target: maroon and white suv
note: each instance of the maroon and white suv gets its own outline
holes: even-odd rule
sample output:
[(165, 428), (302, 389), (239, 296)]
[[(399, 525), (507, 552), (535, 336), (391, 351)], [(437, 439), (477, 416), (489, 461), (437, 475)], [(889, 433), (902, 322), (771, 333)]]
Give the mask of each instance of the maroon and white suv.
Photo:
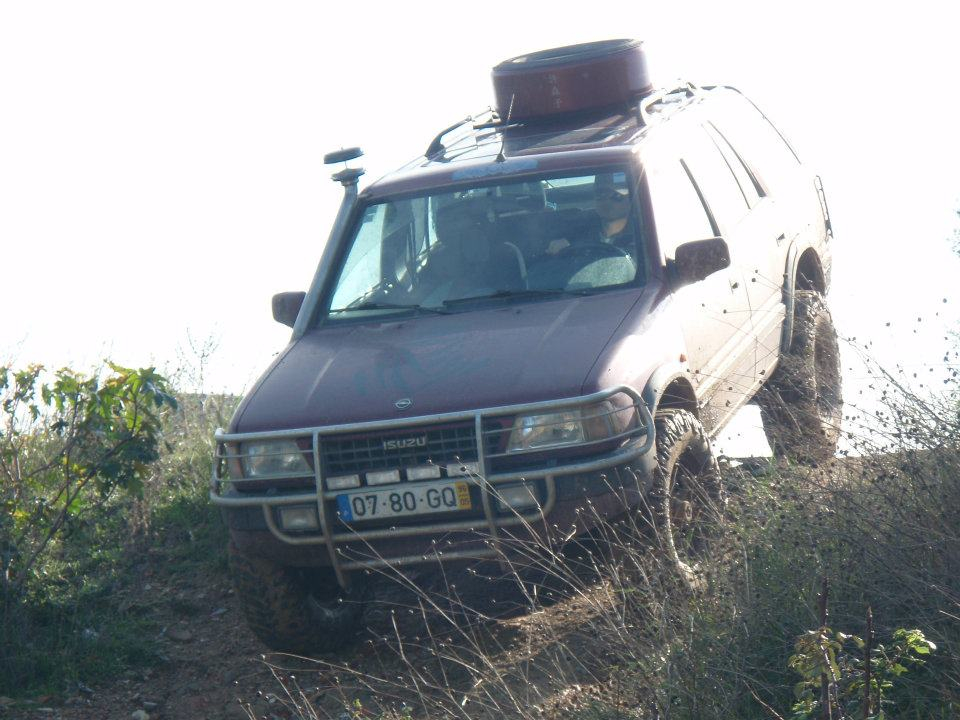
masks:
[[(274, 318), (293, 327), (292, 339), (243, 400), (227, 430), (219, 432), (211, 498), (222, 509), (231, 533), (231, 567), (252, 628), (271, 648), (302, 651), (332, 649), (356, 632), (367, 592), (362, 570), (503, 557), (518, 537), (551, 542), (588, 532), (596, 524), (652, 504), (667, 555), (683, 573), (695, 571), (682, 541), (703, 503), (720, 501), (720, 479), (709, 441), (743, 404), (757, 397), (774, 451), (813, 463), (833, 456), (839, 431), (840, 389), (835, 332), (823, 300), (829, 287), (831, 228), (821, 185), (765, 116), (734, 88), (685, 86), (653, 88), (640, 41), (614, 40), (548, 50), (508, 60), (493, 69), (497, 109), (447, 128), (410, 164), (357, 192), (362, 170), (346, 167), (333, 177), (346, 188), (343, 203), (309, 290), (273, 297)], [(327, 162), (347, 162), (361, 154), (354, 148), (327, 155)]]

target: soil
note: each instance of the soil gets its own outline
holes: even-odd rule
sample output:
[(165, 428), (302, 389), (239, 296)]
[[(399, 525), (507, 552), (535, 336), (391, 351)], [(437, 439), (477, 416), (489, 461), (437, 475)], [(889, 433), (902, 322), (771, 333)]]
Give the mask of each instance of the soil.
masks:
[[(489, 564), (451, 573), (420, 571), (402, 581), (381, 577), (374, 581), (374, 598), (356, 642), (335, 656), (304, 658), (273, 655), (247, 629), (227, 575), (199, 569), (191, 573), (170, 570), (159, 555), (147, 559), (123, 606), (147, 612), (162, 629), (157, 639), (162, 655), (162, 664), (92, 687), (81, 685), (71, 697), (41, 697), (25, 704), (0, 698), (0, 718), (35, 720), (117, 720), (206, 719), (373, 718), (402, 716), (404, 700), (415, 706), (426, 697), (431, 717), (441, 717), (452, 703), (467, 703), (466, 694), (483, 698), (470, 717), (503, 717), (505, 708), (525, 715), (534, 707), (543, 718), (562, 717), (615, 691), (605, 673), (610, 662), (595, 653), (596, 629), (589, 622), (604, 601), (603, 582), (595, 577), (577, 581), (581, 588), (557, 599), (537, 597), (537, 612), (530, 612), (530, 600), (512, 579), (491, 579), (501, 569)], [(457, 596), (458, 602), (440, 600), (431, 608), (422, 594), (403, 587), (405, 583), (428, 589), (428, 597)], [(498, 677), (491, 689), (477, 688), (481, 678)], [(537, 594), (550, 593), (538, 585)]]
[[(166, 720), (319, 719), (350, 720), (405, 718), (403, 703), (413, 708), (412, 717), (528, 718), (607, 717), (647, 717), (650, 700), (642, 678), (625, 674), (638, 665), (636, 653), (655, 658), (660, 653), (653, 629), (622, 624), (620, 605), (631, 592), (661, 596), (682, 590), (671, 584), (672, 573), (658, 574), (657, 552), (644, 543), (629, 558), (642, 564), (637, 575), (607, 570), (598, 575), (585, 562), (601, 551), (594, 545), (589, 556), (582, 547), (566, 562), (582, 568), (563, 581), (526, 573), (523, 587), (492, 562), (466, 569), (419, 570), (374, 580), (373, 598), (355, 642), (335, 655), (307, 658), (271, 654), (249, 631), (225, 570), (178, 567), (163, 550), (148, 551), (118, 601), (122, 610), (142, 613), (160, 629), (158, 637), (143, 639), (160, 647), (162, 663), (89, 687), (81, 684), (71, 695), (38, 697), (25, 704), (0, 697), (0, 720)], [(748, 459), (723, 471), (730, 490), (769, 468), (767, 461)], [(858, 461), (835, 463), (833, 470), (855, 472)], [(619, 582), (629, 591), (617, 590), (611, 586)]]

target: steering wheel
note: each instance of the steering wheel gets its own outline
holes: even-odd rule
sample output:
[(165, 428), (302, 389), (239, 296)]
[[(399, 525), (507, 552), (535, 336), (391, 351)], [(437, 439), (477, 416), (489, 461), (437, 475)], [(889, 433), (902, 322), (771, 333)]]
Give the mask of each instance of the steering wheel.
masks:
[(571, 274), (566, 278), (565, 287), (569, 288), (580, 287), (600, 287), (631, 282), (636, 276), (637, 267), (633, 258), (628, 252), (617, 246), (598, 242), (593, 242), (568, 248), (558, 254), (562, 261), (573, 266)]
[(568, 245), (557, 253), (557, 258), (575, 257), (582, 260), (586, 264), (597, 260), (611, 258), (619, 258), (628, 259), (633, 263), (633, 257), (625, 250), (615, 245), (601, 242), (588, 242)]
[(536, 265), (531, 266), (528, 275), (528, 287), (532, 289), (566, 288), (581, 287), (589, 288), (626, 283), (635, 279), (637, 268), (636, 263), (630, 253), (617, 246), (599, 242), (588, 242), (569, 246), (561, 250), (555, 255), (540, 259)]

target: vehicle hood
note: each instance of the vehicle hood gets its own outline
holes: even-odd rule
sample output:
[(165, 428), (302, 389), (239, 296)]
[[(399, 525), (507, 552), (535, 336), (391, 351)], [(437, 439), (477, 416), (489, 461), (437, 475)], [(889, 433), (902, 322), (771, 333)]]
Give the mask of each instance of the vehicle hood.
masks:
[[(328, 326), (311, 331), (289, 345), (244, 400), (232, 423), (233, 432), (249, 432), (401, 418), (576, 396), (582, 393), (583, 384), (599, 355), (639, 297), (638, 289), (491, 308), (444, 315), (426, 315), (397, 321)], [(394, 403), (409, 399), (410, 406), (400, 411)]]

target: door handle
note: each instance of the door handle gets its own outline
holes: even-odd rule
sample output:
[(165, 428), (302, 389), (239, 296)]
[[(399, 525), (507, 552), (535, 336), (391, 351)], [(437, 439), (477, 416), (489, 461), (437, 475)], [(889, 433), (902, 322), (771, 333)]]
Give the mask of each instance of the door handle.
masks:
[(776, 239), (776, 243), (778, 246), (782, 244), (785, 240), (786, 238), (785, 233), (781, 233)]
[(730, 286), (731, 292), (736, 292), (736, 291), (739, 287), (739, 281), (730, 281)]

